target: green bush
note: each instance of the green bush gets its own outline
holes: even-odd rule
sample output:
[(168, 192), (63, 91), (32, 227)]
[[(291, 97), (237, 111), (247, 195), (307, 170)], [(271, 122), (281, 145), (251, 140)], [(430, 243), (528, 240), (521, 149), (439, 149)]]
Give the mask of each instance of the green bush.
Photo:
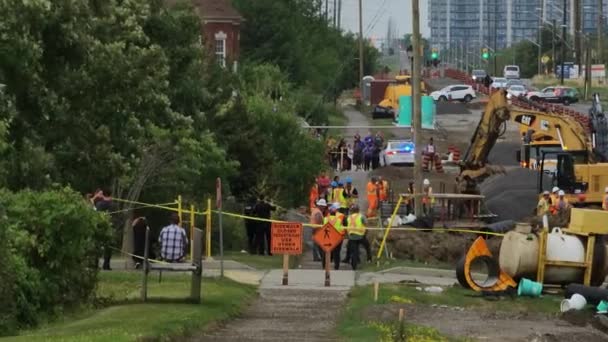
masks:
[(60, 313), (64, 309), (86, 303), (91, 299), (96, 283), (98, 268), (97, 264), (102, 251), (101, 246), (110, 236), (109, 217), (95, 211), (76, 193), (69, 189), (39, 192), (25, 191), (14, 193), (0, 190), (0, 207), (4, 213), (0, 227), (0, 302), (2, 309), (0, 316), (0, 335), (10, 333), (20, 327), (34, 325), (42, 318)]

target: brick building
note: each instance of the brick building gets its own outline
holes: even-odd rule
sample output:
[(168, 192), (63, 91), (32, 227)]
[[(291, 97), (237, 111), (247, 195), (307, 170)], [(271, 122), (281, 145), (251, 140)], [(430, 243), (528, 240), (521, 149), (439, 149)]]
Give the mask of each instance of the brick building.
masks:
[[(208, 52), (214, 55), (220, 65), (231, 68), (236, 71), (238, 64), (239, 55), (240, 25), (243, 19), (237, 10), (232, 5), (231, 0), (191, 0), (194, 7), (201, 20), (201, 27), (203, 40)], [(165, 0), (169, 3), (175, 3), (181, 0)]]

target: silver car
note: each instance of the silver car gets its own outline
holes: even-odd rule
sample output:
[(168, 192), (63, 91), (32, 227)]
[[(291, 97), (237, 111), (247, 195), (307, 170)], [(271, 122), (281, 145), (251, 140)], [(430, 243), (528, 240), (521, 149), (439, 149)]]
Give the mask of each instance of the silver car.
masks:
[(386, 148), (382, 152), (382, 161), (385, 166), (394, 165), (414, 165), (415, 155), (415, 147), (414, 143), (410, 140), (388, 140)]

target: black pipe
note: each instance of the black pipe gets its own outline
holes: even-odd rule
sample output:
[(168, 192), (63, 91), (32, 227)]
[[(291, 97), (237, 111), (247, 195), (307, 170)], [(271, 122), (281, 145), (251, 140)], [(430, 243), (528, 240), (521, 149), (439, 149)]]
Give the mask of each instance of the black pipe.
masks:
[(574, 294), (579, 294), (583, 296), (586, 300), (588, 304), (596, 305), (603, 300), (608, 300), (608, 289), (603, 289), (603, 288), (587, 286), (580, 284), (571, 284), (566, 287), (566, 290), (564, 296), (566, 298), (570, 298)]

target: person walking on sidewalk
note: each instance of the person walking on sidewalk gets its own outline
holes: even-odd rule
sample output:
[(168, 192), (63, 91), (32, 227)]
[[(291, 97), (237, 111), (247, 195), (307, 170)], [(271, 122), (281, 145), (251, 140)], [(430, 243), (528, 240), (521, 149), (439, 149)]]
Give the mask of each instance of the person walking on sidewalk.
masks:
[[(327, 211), (327, 203), (325, 199), (319, 199), (316, 204), (316, 208), (312, 210), (310, 218), (310, 224), (315, 225), (323, 225), (325, 216)], [(313, 257), (313, 261), (322, 261), (321, 256), (323, 252), (318, 245), (314, 243), (312, 239), (315, 229), (321, 229), (317, 227), (308, 227), (311, 232), (310, 240), (306, 244), (312, 249)]]
[[(344, 228), (346, 224), (345, 220), (346, 216), (338, 212), (339, 205), (332, 205), (329, 210), (329, 215), (324, 218), (324, 224), (331, 224), (338, 233), (344, 235)], [(339, 271), (340, 261), (340, 257), (342, 242), (339, 242), (336, 246), (331, 253), (331, 259), (334, 263), (334, 269)], [(323, 253), (322, 258), (322, 265), (325, 266), (325, 253)]]

